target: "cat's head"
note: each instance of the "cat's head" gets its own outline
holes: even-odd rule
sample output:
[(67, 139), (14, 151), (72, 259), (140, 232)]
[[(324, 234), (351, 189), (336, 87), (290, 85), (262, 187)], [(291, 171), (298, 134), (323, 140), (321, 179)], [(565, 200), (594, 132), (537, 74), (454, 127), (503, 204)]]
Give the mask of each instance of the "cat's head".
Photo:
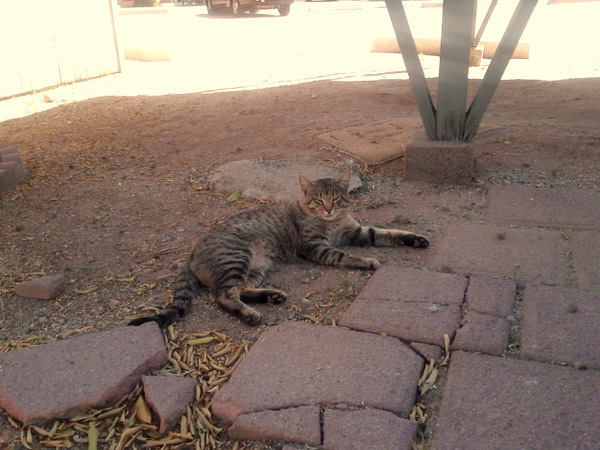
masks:
[(312, 181), (300, 174), (299, 180), (303, 193), (300, 203), (301, 208), (308, 214), (317, 218), (328, 221), (336, 220), (347, 214), (348, 206), (350, 202), (348, 191), (351, 173), (348, 169), (336, 178), (325, 178)]

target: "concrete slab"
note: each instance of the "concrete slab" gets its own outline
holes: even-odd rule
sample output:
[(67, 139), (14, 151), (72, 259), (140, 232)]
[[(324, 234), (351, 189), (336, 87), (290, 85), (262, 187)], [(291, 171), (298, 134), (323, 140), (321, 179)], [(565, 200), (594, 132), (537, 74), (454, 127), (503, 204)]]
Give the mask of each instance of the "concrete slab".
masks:
[(465, 315), (463, 325), (456, 331), (456, 335), (451, 347), (454, 350), (464, 350), (487, 353), (495, 355), (501, 355), (507, 347), (509, 342), (510, 328), (510, 324), (507, 319), (491, 315), (479, 313), (474, 311), (467, 311)]
[(516, 295), (516, 281), (508, 279), (497, 278), (475, 275), (470, 278), (469, 285), (466, 295), (466, 307), (468, 311), (472, 311), (504, 317), (512, 315), (514, 302)]
[(152, 322), (138, 327), (121, 327), (103, 332), (86, 334), (70, 339), (4, 353), (0, 353), (0, 407), (10, 415), (26, 425), (39, 424), (56, 419), (69, 418), (93, 408), (102, 408), (110, 405), (132, 390), (144, 374), (148, 373), (153, 369), (162, 367), (168, 363), (167, 354), (162, 335), (157, 325)]
[(575, 273), (579, 286), (584, 287), (596, 288), (600, 289), (600, 233), (592, 231), (577, 231), (569, 233), (570, 237), (571, 253), (575, 268)]
[(383, 300), (399, 300), (409, 302), (434, 303), (440, 305), (462, 305), (469, 280), (461, 275), (434, 272), (423, 270), (405, 268), (391, 263), (387, 263), (378, 268), (358, 295), (356, 300), (374, 299)]
[(213, 414), (225, 422), (234, 423), (240, 414), (313, 405), (334, 405), (338, 404), (385, 409), (407, 417), (414, 402), (416, 394), (416, 384), (423, 366), (423, 359), (396, 338), (372, 335), (334, 327), (298, 322), (284, 322), (265, 331), (235, 370), (230, 379), (217, 393), (212, 401)]
[(319, 406), (305, 406), (273, 411), (262, 411), (244, 414), (240, 414), (237, 419), (227, 432), (230, 439), (239, 440), (274, 440), (286, 442), (293, 442), (317, 445), (321, 445), (321, 415)]
[(381, 164), (405, 155), (407, 144), (412, 140), (413, 136), (423, 128), (422, 122), (419, 116), (399, 119), (394, 119), (382, 122), (365, 124), (333, 131), (319, 135), (318, 138), (337, 148), (343, 153), (348, 154), (368, 164)]
[(560, 363), (580, 363), (590, 368), (600, 369), (600, 346), (598, 346), (598, 337), (600, 333), (600, 291), (595, 291), (566, 287), (542, 286), (529, 286), (525, 289), (523, 301), (523, 327), (521, 333), (521, 354), (525, 357)]
[(600, 229), (600, 196), (596, 190), (557, 188), (535, 188), (518, 186), (496, 185), (488, 188), (486, 219), (498, 223), (580, 229)]
[[(297, 200), (302, 194), (298, 179), (300, 173), (312, 180), (330, 177), (336, 178), (345, 168), (328, 164), (313, 158), (299, 158), (273, 161), (247, 160), (233, 161), (225, 164), (217, 169), (210, 178), (211, 188), (216, 191), (230, 194), (236, 192), (248, 197), (263, 199), (272, 199), (282, 201)], [(362, 185), (360, 178), (353, 174), (350, 181), (350, 190), (356, 189)]]
[(484, 224), (471, 223), (469, 224), (449, 224), (444, 231), (431, 262), (431, 267), (435, 270), (451, 271), (510, 278), (538, 283), (559, 284), (566, 285), (570, 278), (567, 242), (559, 231), (540, 229), (521, 229)]
[(397, 450), (412, 449), (412, 444), (418, 429), (418, 422), (402, 419), (387, 411), (368, 409), (349, 411), (330, 409), (325, 409), (323, 420), (324, 439), (323, 444), (324, 448), (334, 450), (393, 449)]
[(600, 383), (600, 372), (579, 370), (530, 361), (526, 361), (460, 352), (453, 352), (437, 422), (434, 430), (433, 449), (454, 449), (475, 450), (496, 448), (509, 449), (553, 449), (596, 448), (600, 439), (600, 429), (597, 422), (598, 387)]

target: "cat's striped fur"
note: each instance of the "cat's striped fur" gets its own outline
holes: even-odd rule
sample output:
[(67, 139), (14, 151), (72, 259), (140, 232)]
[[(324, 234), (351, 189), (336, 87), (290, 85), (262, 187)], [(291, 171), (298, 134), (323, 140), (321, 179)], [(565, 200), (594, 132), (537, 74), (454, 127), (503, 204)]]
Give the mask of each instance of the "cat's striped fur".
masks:
[(177, 278), (172, 302), (162, 313), (133, 320), (130, 325), (139, 325), (148, 321), (155, 321), (162, 326), (172, 323), (186, 314), (199, 287), (204, 286), (211, 290), (219, 306), (253, 325), (261, 322), (262, 315), (246, 303), (283, 302), (287, 295), (280, 290), (259, 288), (267, 272), (296, 256), (325, 265), (371, 270), (377, 269), (381, 263), (375, 259), (354, 256), (336, 247), (349, 245), (358, 246), (408, 246), (424, 248), (430, 244), (427, 238), (407, 231), (360, 226), (350, 215), (348, 209), (350, 202), (348, 189), (351, 172), (346, 170), (336, 179), (329, 178), (311, 181), (300, 174), (299, 180), (304, 195), (297, 203), (266, 207), (242, 213), (214, 227), (203, 235), (183, 265)]

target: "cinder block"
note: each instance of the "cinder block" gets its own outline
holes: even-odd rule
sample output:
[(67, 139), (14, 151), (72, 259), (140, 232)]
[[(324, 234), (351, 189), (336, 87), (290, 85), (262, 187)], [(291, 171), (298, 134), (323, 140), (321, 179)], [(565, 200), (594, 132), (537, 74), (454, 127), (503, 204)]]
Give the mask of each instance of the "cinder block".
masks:
[(423, 181), (433, 183), (456, 184), (467, 184), (473, 181), (474, 175), (474, 151), (471, 143), (459, 141), (439, 141), (429, 140), (422, 136), (417, 136), (408, 145), (406, 149), (406, 162), (404, 179), (408, 181)]

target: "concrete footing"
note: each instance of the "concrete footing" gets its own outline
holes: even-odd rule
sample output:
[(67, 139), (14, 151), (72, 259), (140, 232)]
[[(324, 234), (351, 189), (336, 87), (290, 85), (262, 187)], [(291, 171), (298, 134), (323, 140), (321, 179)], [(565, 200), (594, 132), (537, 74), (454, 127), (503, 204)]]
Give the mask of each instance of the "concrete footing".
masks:
[(471, 143), (459, 141), (438, 141), (428, 140), (424, 135), (418, 135), (408, 145), (406, 149), (406, 161), (404, 179), (408, 181), (423, 181), (433, 183), (456, 184), (468, 184), (474, 179), (474, 151)]

